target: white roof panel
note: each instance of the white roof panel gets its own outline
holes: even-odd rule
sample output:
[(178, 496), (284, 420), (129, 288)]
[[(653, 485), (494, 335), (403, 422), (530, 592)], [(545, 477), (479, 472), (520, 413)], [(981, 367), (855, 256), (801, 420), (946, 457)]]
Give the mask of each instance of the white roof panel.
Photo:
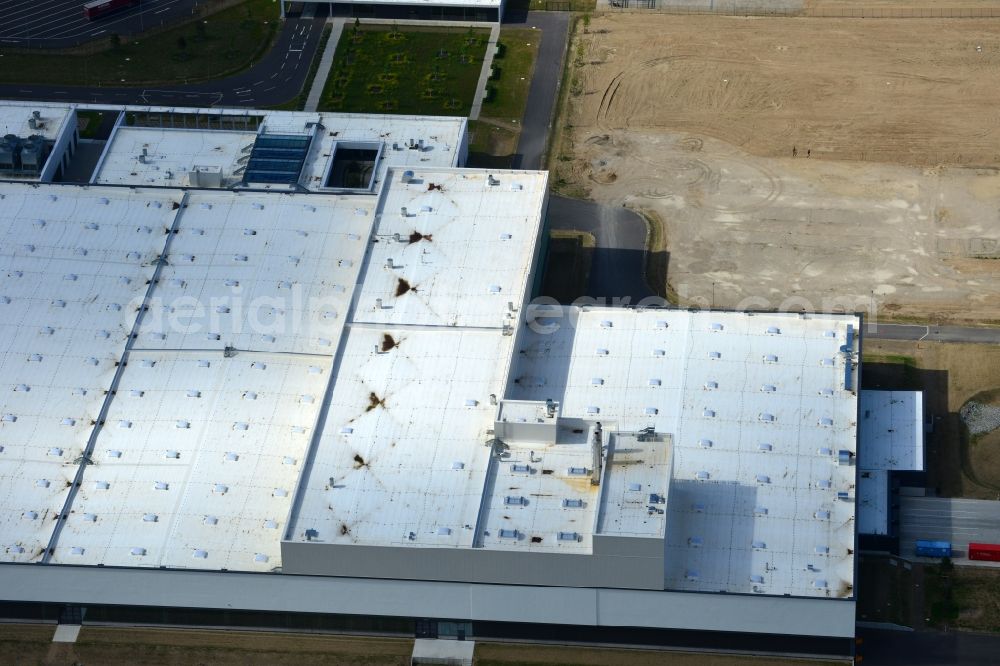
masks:
[(374, 216), (375, 199), (367, 197), (307, 197), (283, 194), (197, 192), (188, 195), (177, 232), (173, 237), (148, 316), (143, 319), (138, 345), (145, 348), (222, 350), (226, 347), (273, 352), (293, 352), (332, 355), (336, 348), (359, 273)]
[(861, 470), (859, 474), (858, 489), (858, 533), (863, 534), (885, 535), (889, 534), (889, 472), (885, 470)]
[[(837, 492), (854, 493), (854, 465), (838, 465), (837, 450), (856, 452), (857, 396), (844, 386), (845, 358), (840, 349), (846, 342), (848, 325), (857, 329), (858, 319), (851, 316), (753, 314), (706, 312), (593, 309), (566, 313), (565, 325), (553, 334), (525, 336), (505, 399), (559, 400), (563, 417), (597, 419), (620, 430), (638, 430), (650, 426), (673, 437), (673, 474), (667, 506), (667, 588), (813, 596), (847, 596), (852, 595), (854, 503), (837, 500)], [(811, 562), (817, 544), (831, 549), (821, 566), (831, 587), (816, 588), (811, 577), (821, 564)], [(599, 386), (590, 381), (597, 375), (605, 380)], [(838, 332), (834, 338), (823, 335), (830, 328)], [(753, 582), (751, 576), (764, 576), (764, 583)], [(817, 453), (827, 447), (833, 454)]]
[[(41, 187), (0, 183), (0, 314), (0, 415), (0, 560), (36, 561), (52, 533), (53, 517), (61, 511), (78, 463), (101, 409), (134, 322), (137, 304), (143, 297), (175, 213), (172, 205), (181, 195), (167, 190), (151, 193), (66, 187)], [(37, 521), (21, 517), (37, 513)]]
[[(52, 562), (65, 563), (268, 571), (281, 565), (279, 539), (320, 403), (302, 400), (305, 395), (321, 396), (329, 376), (330, 359), (243, 352), (227, 358), (217, 351), (203, 353), (135, 351), (131, 355), (104, 428), (99, 434), (94, 453), (95, 464), (87, 467), (72, 515), (61, 534)], [(311, 365), (320, 365), (323, 373), (310, 373)], [(140, 558), (131, 552), (138, 547), (146, 550)], [(268, 556), (265, 562), (253, 558), (259, 552)]]
[(190, 184), (188, 174), (195, 167), (207, 167), (220, 169), (224, 188), (241, 182), (242, 176), (236, 173), (244, 148), (254, 143), (256, 132), (248, 131), (134, 127), (122, 126), (115, 131), (107, 148), (96, 179), (97, 183), (176, 187), (185, 187)]
[[(40, 135), (51, 141), (56, 139), (61, 132), (64, 124), (73, 111), (68, 105), (6, 101), (0, 101), (0, 137), (11, 134), (24, 138), (33, 135)], [(34, 129), (30, 125), (30, 120), (34, 111), (39, 111), (39, 118)]]
[(859, 438), (862, 444), (859, 454), (858, 467), (867, 470), (903, 470), (920, 471), (924, 469), (923, 432), (923, 397), (920, 391), (895, 391), (863, 390), (860, 396)]
[[(378, 208), (379, 219), (370, 253), (369, 268), (359, 292), (355, 320), (374, 323), (497, 328), (516, 323), (513, 307), (519, 307), (526, 291), (538, 236), (539, 216), (546, 194), (547, 177), (537, 172), (494, 172), (493, 176), (480, 171), (415, 169), (411, 183), (393, 182)], [(388, 176), (397, 181), (401, 171), (392, 169)]]
[[(502, 391), (511, 338), (494, 331), (396, 329), (354, 325), (348, 333), (324, 428), (300, 488), (301, 506), (292, 520), (289, 538), (303, 541), (307, 530), (316, 530), (313, 540), (331, 543), (363, 543), (373, 545), (471, 546), (490, 450), (486, 444), (496, 415), (488, 396)], [(477, 400), (477, 406), (466, 406), (469, 397)], [(449, 534), (438, 533), (441, 526), (451, 529)]]

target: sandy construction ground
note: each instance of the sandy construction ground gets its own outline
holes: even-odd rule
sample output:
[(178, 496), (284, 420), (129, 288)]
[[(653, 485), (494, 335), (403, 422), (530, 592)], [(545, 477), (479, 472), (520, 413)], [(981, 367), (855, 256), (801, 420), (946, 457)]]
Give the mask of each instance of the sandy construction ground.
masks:
[(882, 312), (939, 319), (1000, 320), (1000, 20), (950, 20), (752, 19), (725, 17), (617, 14), (598, 17), (578, 40), (562, 157), (554, 162), (558, 184), (598, 200), (647, 210), (664, 222), (670, 259), (669, 281), (682, 299), (726, 306), (778, 307), (789, 295), (814, 308), (863, 308), (874, 299)]

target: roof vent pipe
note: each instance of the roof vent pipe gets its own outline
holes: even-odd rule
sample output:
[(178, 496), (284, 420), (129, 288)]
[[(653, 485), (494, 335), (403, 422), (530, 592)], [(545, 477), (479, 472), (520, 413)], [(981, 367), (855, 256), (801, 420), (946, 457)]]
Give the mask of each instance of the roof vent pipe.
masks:
[(602, 427), (600, 422), (596, 422), (592, 436), (592, 468), (591, 485), (599, 485), (602, 471), (603, 454), (602, 431)]

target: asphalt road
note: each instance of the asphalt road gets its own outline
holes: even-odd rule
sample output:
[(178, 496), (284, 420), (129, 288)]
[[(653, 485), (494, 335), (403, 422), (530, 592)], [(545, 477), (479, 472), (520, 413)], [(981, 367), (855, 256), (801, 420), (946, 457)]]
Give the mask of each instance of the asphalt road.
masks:
[(882, 339), (943, 342), (987, 343), (994, 344), (1000, 344), (1000, 328), (943, 326), (925, 325), (904, 325), (879, 323), (875, 324), (869, 323), (865, 325), (865, 334), (869, 337)]
[(0, 85), (0, 98), (97, 103), (208, 107), (214, 106), (251, 107), (263, 107), (281, 104), (296, 97), (305, 85), (312, 60), (316, 55), (325, 19), (321, 18), (288, 18), (283, 25), (274, 46), (260, 61), (244, 72), (223, 79), (188, 85), (173, 85), (160, 88), (110, 87), (87, 87), (15, 84)]
[(596, 242), (588, 285), (588, 296), (604, 300), (609, 305), (615, 304), (614, 298), (619, 305), (636, 304), (642, 299), (653, 296), (644, 276), (647, 230), (645, 221), (629, 209), (604, 206), (595, 203), (552, 195), (549, 202), (547, 219), (551, 229), (584, 231), (594, 235)]
[(864, 666), (995, 666), (1000, 660), (1000, 635), (962, 632), (906, 632), (883, 630), (859, 629), (859, 636), (863, 641), (859, 649)]
[(526, 26), (539, 28), (542, 36), (527, 100), (521, 133), (517, 148), (519, 161), (514, 164), (515, 168), (535, 170), (541, 168), (554, 118), (554, 112), (560, 89), (567, 44), (567, 38), (570, 14), (566, 12), (530, 12), (525, 15), (508, 17), (504, 24), (522, 24)]
[(97, 37), (113, 33), (128, 35), (138, 34), (150, 28), (177, 22), (189, 17), (198, 6), (206, 4), (204, 0), (142, 0), (138, 7), (126, 9), (92, 21), (84, 17), (82, 6), (86, 0), (0, 0), (0, 43), (29, 48), (62, 48), (74, 46)]

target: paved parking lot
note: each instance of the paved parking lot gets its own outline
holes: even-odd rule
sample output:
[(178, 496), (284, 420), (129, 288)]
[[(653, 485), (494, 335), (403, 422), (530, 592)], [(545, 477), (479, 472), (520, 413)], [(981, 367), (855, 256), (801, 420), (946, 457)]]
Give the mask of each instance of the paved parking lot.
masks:
[(949, 498), (902, 496), (900, 500), (900, 555), (909, 559), (931, 562), (935, 560), (914, 557), (915, 541), (919, 539), (952, 541), (954, 564), (994, 567), (1000, 567), (1000, 563), (967, 560), (967, 550), (969, 542), (1000, 543), (1000, 502), (995, 501)]
[(133, 35), (155, 26), (175, 22), (189, 15), (200, 4), (205, 4), (203, 0), (142, 0), (138, 7), (124, 10), (92, 21), (85, 18), (83, 12), (84, 0), (0, 0), (0, 44), (28, 47), (61, 47), (70, 46), (109, 34)]

